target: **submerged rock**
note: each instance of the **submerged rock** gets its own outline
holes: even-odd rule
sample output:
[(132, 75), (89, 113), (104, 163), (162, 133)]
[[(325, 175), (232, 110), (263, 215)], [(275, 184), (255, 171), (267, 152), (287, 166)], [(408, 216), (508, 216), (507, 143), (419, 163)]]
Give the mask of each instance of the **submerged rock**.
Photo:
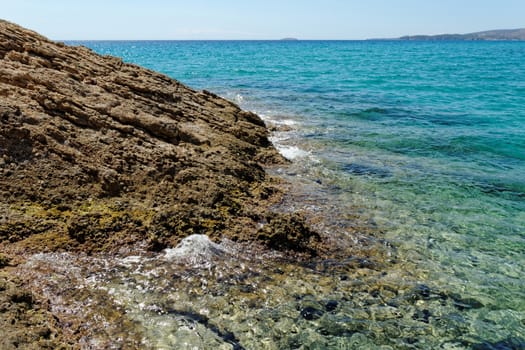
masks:
[(320, 237), (318, 233), (312, 230), (305, 222), (305, 218), (298, 214), (274, 214), (267, 218), (267, 222), (258, 232), (257, 238), (268, 245), (270, 247), (277, 249), (288, 249), (302, 251), (306, 251), (312, 253), (316, 253), (313, 249), (315, 242), (319, 240)]
[(326, 311), (330, 311), (329, 312), (333, 311), (338, 308), (339, 303), (335, 300), (330, 300), (326, 302), (325, 307)]
[(303, 318), (307, 320), (314, 320), (319, 318), (323, 315), (323, 311), (315, 308), (313, 307), (306, 307), (302, 309), (300, 313)]
[(525, 349), (525, 339), (521, 338), (510, 338), (499, 341), (495, 342), (484, 342), (475, 344), (471, 344), (471, 349), (476, 350), (520, 350)]

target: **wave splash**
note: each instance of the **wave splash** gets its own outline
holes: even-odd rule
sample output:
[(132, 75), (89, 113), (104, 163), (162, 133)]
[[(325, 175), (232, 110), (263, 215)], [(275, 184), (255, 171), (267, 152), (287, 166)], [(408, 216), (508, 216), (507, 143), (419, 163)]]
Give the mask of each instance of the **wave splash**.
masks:
[(169, 261), (180, 260), (188, 262), (193, 265), (196, 265), (209, 262), (215, 259), (226, 257), (232, 253), (231, 249), (221, 244), (218, 244), (211, 241), (208, 236), (201, 234), (194, 234), (185, 238), (174, 248), (169, 248), (164, 250), (164, 258)]

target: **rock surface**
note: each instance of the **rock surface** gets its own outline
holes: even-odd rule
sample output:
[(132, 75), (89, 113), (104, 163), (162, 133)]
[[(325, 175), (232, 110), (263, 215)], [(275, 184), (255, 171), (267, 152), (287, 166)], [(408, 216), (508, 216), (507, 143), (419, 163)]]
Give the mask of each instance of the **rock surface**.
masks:
[[(101, 56), (84, 47), (70, 47), (50, 41), (35, 33), (5, 21), (0, 21), (0, 213), (0, 240), (31, 251), (79, 250), (86, 251), (106, 251), (141, 241), (154, 250), (176, 245), (181, 239), (192, 234), (204, 234), (214, 239), (225, 237), (235, 240), (259, 239), (271, 247), (301, 250), (313, 235), (302, 223), (292, 217), (269, 213), (267, 207), (280, 193), (279, 185), (267, 176), (262, 165), (284, 161), (268, 140), (268, 132), (263, 121), (255, 114), (241, 110), (238, 106), (207, 91), (197, 92), (163, 75), (122, 61), (116, 57)], [(281, 227), (294, 233), (274, 235), (264, 224), (269, 216), (278, 218)]]
[(17, 268), (34, 252), (65, 252), (85, 254), (141, 251), (145, 248), (154, 251), (173, 246), (189, 235), (205, 235), (215, 241), (224, 237), (234, 241), (258, 241), (270, 248), (315, 253), (312, 245), (320, 236), (309, 229), (300, 215), (275, 213), (270, 209), (283, 195), (282, 183), (266, 174), (263, 166), (285, 162), (268, 140), (268, 132), (263, 121), (255, 114), (241, 110), (238, 106), (207, 91), (195, 91), (168, 77), (109, 56), (101, 56), (84, 47), (70, 47), (50, 41), (36, 33), (0, 19), (0, 349), (78, 348), (79, 331), (82, 319), (71, 322), (58, 317), (50, 305), (62, 295), (32, 287), (30, 275), (19, 275)]
[(59, 326), (57, 321), (49, 310), (48, 305), (38, 300), (31, 291), (20, 287), (21, 282), (8, 275), (0, 274), (0, 303), (1, 307), (0, 312), (0, 348), (5, 350), (16, 349), (61, 349), (74, 348), (74, 346), (65, 341), (59, 330)]

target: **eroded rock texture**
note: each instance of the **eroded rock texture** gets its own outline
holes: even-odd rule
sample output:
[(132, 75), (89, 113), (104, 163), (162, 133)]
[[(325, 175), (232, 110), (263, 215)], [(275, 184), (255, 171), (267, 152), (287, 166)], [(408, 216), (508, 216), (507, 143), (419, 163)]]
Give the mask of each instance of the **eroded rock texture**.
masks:
[(272, 247), (301, 250), (313, 234), (304, 225), (283, 215), (278, 221), (280, 229), (293, 231), (289, 243), (286, 232), (274, 235), (268, 227), (260, 229), (269, 214), (267, 207), (280, 191), (263, 170), (262, 165), (283, 161), (271, 144), (263, 121), (255, 114), (241, 110), (238, 106), (209, 92), (197, 92), (170, 78), (112, 57), (101, 56), (84, 47), (69, 47), (7, 22), (0, 20), (0, 242), (14, 243), (28, 250), (77, 250), (91, 251), (110, 250), (144, 240), (152, 250), (175, 245), (180, 239), (194, 233), (205, 234), (215, 239), (225, 236), (235, 240), (258, 239)]

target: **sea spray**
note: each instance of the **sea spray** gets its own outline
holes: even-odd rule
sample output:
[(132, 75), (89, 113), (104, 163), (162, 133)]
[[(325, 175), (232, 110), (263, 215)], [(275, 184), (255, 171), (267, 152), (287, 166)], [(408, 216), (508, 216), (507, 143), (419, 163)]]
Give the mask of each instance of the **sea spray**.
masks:
[(175, 248), (171, 248), (164, 250), (164, 258), (170, 261), (176, 261), (182, 263), (187, 263), (190, 265), (199, 265), (205, 263), (212, 263), (215, 259), (225, 258), (234, 252), (225, 245), (223, 245), (212, 242), (208, 236), (199, 234), (193, 234), (183, 239)]

